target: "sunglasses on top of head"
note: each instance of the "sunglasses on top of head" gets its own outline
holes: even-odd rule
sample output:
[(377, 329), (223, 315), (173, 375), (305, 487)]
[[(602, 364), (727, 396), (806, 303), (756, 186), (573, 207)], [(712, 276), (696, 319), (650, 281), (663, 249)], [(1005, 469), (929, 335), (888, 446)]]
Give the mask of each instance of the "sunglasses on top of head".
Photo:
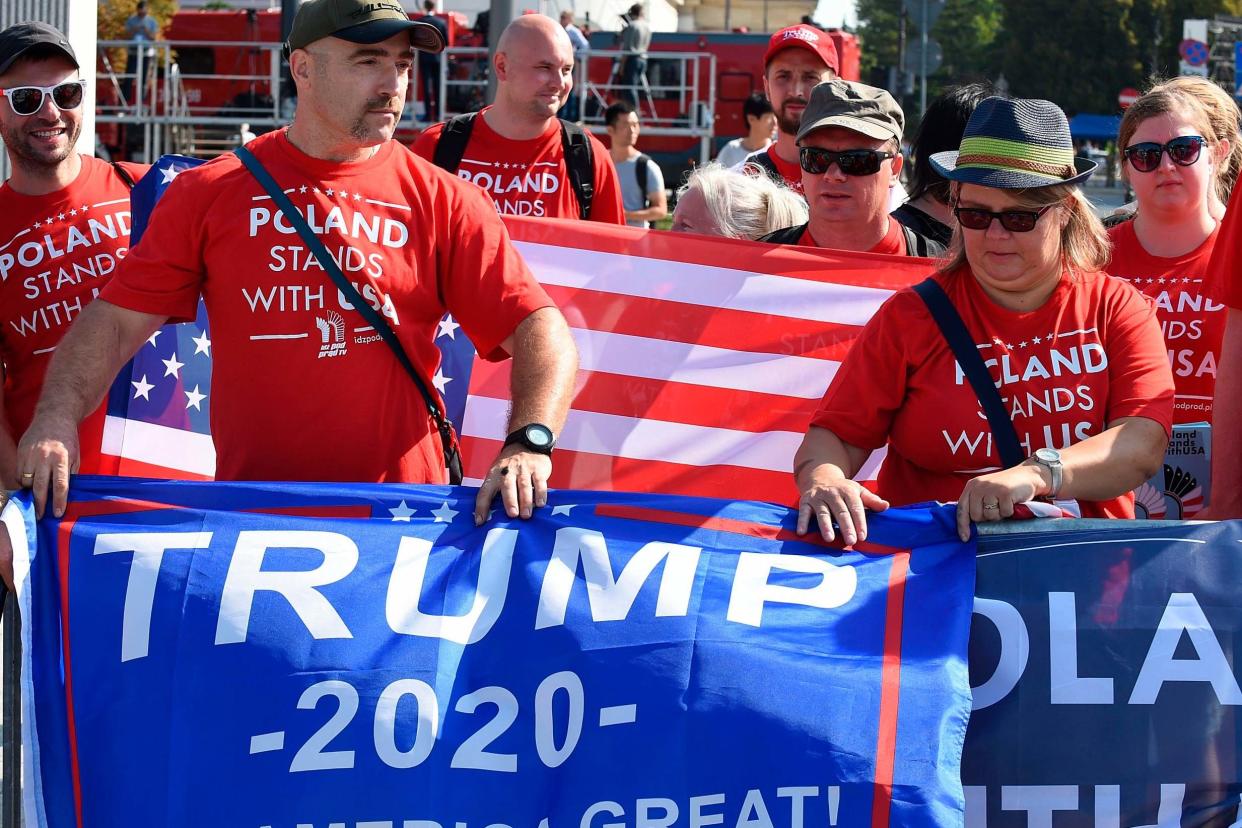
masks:
[(1018, 210), (1010, 210), (995, 212), (977, 208), (970, 208), (955, 206), (953, 212), (963, 228), (973, 230), (987, 230), (995, 219), (999, 219), (1003, 228), (1009, 232), (1024, 233), (1033, 230), (1041, 217), (1056, 205), (1048, 205), (1036, 211)]
[(48, 95), (52, 97), (53, 102), (58, 109), (69, 110), (78, 108), (82, 103), (84, 97), (85, 81), (80, 79), (64, 82), (50, 87), (26, 86), (0, 89), (0, 93), (7, 98), (14, 113), (20, 116), (34, 115), (41, 110)]
[(843, 174), (851, 176), (863, 176), (875, 174), (880, 170), (883, 161), (895, 157), (895, 153), (865, 149), (856, 149), (841, 151), (832, 151), (814, 147), (801, 147), (799, 154), (800, 167), (806, 172), (817, 175), (825, 173), (834, 162)]
[(1160, 164), (1162, 155), (1167, 154), (1172, 162), (1180, 166), (1191, 166), (1199, 159), (1202, 147), (1207, 143), (1205, 137), (1193, 136), (1180, 136), (1165, 143), (1145, 142), (1134, 144), (1126, 148), (1123, 153), (1130, 164), (1136, 171), (1145, 173), (1154, 171)]

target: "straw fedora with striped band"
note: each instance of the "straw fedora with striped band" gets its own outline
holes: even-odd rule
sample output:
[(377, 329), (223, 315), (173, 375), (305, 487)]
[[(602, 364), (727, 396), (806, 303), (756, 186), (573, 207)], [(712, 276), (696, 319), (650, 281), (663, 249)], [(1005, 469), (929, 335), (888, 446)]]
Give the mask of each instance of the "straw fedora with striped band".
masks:
[(981, 102), (969, 119), (958, 150), (933, 154), (930, 159), (933, 168), (948, 180), (1002, 189), (1024, 189), (1066, 184), (1077, 184), (1086, 180), (1098, 166), (1094, 161), (1075, 157), (1068, 123), (1064, 111), (1047, 100), (990, 97)]

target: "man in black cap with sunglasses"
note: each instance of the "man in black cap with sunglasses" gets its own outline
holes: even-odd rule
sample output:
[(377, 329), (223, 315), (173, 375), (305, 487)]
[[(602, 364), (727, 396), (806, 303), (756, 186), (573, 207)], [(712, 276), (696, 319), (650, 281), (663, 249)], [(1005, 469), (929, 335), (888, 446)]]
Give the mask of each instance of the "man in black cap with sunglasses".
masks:
[[(64, 34), (44, 23), (23, 23), (0, 31), (0, 133), (11, 163), (12, 177), (0, 187), (0, 355), (4, 368), (4, 388), (0, 403), (0, 480), (10, 489), (20, 483), (15, 441), (30, 424), (51, 355), (73, 320), (107, 283), (129, 247), (130, 215), (129, 186), (147, 170), (146, 165), (111, 164), (77, 152), (86, 86), (79, 73), (79, 63)], [(105, 411), (100, 405), (81, 422), (82, 472), (103, 473), (110, 471), (98, 455)]]
[(835, 78), (813, 88), (797, 137), (803, 188), (810, 214), (809, 223), (776, 231), (760, 240), (774, 243), (909, 256), (936, 256), (943, 252), (943, 246), (908, 229), (889, 216), (890, 189), (897, 184), (903, 161), (899, 148), (904, 126), (904, 115), (899, 105), (886, 90)]
[(154, 210), (145, 234), (100, 298), (75, 324), (56, 352), (33, 423), (18, 447), (19, 464), (40, 513), (49, 502), (58, 515), (63, 511), (70, 470), (76, 458), (76, 423), (102, 397), (116, 371), (165, 320), (194, 319), (201, 294), (210, 315), (213, 364), (212, 398), (189, 403), (209, 405), (218, 479), (444, 483), (445, 456), (434, 390), (439, 355), (433, 340), (446, 309), (487, 360), (512, 357), (510, 426), (498, 435), (495, 459), (480, 456), (466, 473), (483, 480), (473, 513), (478, 524), (487, 519), (492, 498), (499, 492), (510, 517), (527, 517), (545, 502), (553, 443), (566, 414), (577, 356), (564, 319), (527, 269), (485, 192), (412, 154), (392, 138), (406, 100), (416, 49), (441, 50), (445, 42), (436, 27), (409, 19), (399, 4), (386, 0), (308, 0), (299, 7), (288, 39), (289, 69), (299, 94), (294, 123), (249, 142), (245, 158), (231, 153), (178, 175)]

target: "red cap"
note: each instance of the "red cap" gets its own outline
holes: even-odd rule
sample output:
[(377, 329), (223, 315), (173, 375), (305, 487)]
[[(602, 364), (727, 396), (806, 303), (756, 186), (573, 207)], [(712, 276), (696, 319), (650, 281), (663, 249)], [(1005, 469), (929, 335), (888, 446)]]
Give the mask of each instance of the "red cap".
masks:
[(765, 69), (778, 52), (791, 47), (798, 47), (806, 49), (814, 53), (835, 73), (839, 73), (839, 62), (836, 47), (828, 34), (810, 25), (800, 24), (781, 29), (772, 35), (764, 59)]

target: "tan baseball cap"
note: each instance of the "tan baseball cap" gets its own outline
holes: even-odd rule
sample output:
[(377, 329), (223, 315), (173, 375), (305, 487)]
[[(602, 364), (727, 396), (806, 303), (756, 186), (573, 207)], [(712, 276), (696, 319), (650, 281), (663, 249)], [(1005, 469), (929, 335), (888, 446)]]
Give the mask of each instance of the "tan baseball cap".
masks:
[(894, 98), (886, 90), (851, 81), (834, 79), (815, 86), (803, 114), (797, 137), (798, 142), (815, 130), (827, 127), (841, 127), (878, 140), (901, 139), (904, 128), (904, 113)]
[(417, 49), (429, 52), (441, 52), (446, 45), (438, 28), (431, 24), (409, 19), (401, 5), (393, 0), (307, 0), (299, 6), (293, 22), (287, 44), (289, 50), (304, 48), (314, 41), (331, 36), (357, 43), (369, 44), (381, 42), (403, 31), (409, 32), (412, 45)]

